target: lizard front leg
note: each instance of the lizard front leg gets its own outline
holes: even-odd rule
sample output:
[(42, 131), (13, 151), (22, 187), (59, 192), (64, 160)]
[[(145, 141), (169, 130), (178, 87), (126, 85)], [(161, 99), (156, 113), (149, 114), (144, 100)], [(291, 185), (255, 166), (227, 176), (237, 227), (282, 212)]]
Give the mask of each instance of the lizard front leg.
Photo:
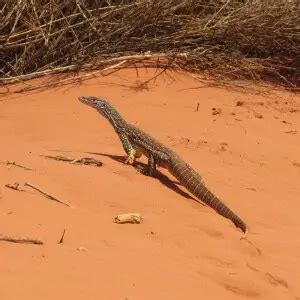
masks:
[(127, 157), (124, 163), (132, 165), (134, 163), (136, 155), (136, 151), (130, 142), (126, 134), (122, 133), (118, 135), (122, 143), (124, 149), (127, 155)]

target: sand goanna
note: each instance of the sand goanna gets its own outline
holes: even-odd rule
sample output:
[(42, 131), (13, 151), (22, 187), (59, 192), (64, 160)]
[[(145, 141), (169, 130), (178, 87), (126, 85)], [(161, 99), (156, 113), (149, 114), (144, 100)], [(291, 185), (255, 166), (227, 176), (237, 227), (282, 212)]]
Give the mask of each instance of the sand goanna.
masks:
[(239, 228), (244, 232), (244, 237), (246, 237), (248, 230), (247, 225), (232, 211), (211, 192), (205, 185), (201, 179), (201, 176), (190, 166), (184, 161), (172, 150), (165, 146), (143, 131), (128, 123), (110, 103), (103, 99), (91, 96), (83, 96), (78, 99), (83, 103), (94, 108), (109, 121), (118, 135), (122, 143), (124, 149), (127, 154), (126, 164), (133, 164), (136, 158), (140, 158), (144, 154), (148, 159), (148, 165), (145, 173), (149, 176), (154, 176), (157, 165), (164, 167), (190, 192), (201, 201), (205, 203), (221, 215), (229, 219)]

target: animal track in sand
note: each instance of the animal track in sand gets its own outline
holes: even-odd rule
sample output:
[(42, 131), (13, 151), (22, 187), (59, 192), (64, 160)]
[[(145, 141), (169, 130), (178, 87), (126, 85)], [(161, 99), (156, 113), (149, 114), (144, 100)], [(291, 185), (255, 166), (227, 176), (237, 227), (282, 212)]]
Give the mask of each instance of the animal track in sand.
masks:
[(267, 278), (269, 283), (271, 283), (271, 284), (276, 286), (280, 285), (286, 288), (288, 288), (288, 282), (285, 280), (281, 278), (276, 275), (271, 275), (273, 274), (266, 272), (268, 273), (265, 273), (266, 278)]
[(265, 279), (269, 283), (274, 286), (282, 286), (286, 288), (289, 286), (287, 281), (276, 275), (274, 275), (268, 272), (265, 272), (261, 271), (255, 267), (254, 267), (247, 263), (247, 267), (253, 271), (261, 274), (261, 277)]
[(261, 295), (258, 291), (246, 284), (242, 282), (238, 284), (224, 283), (223, 285), (225, 289), (235, 294), (246, 297), (253, 298), (259, 297)]
[(219, 267), (221, 267), (230, 268), (234, 266), (234, 262), (230, 261), (226, 261), (217, 257), (209, 256), (205, 257), (209, 260), (215, 265)]

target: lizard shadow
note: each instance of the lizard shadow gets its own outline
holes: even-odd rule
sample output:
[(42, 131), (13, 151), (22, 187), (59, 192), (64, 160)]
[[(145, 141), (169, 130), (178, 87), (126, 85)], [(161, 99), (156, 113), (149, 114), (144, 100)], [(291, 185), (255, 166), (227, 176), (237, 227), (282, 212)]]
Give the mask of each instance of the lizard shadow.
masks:
[[(188, 199), (191, 199), (198, 202), (199, 203), (196, 199), (191, 196), (186, 192), (180, 189), (180, 188), (176, 185), (181, 183), (173, 181), (168, 178), (168, 177), (158, 170), (156, 170), (154, 179), (158, 179), (163, 185), (171, 189), (180, 195)], [(90, 154), (103, 156), (108, 157), (118, 162), (124, 163), (127, 157), (123, 156), (115, 155), (104, 153), (86, 152), (86, 153)], [(135, 161), (134, 166), (139, 172), (147, 167), (147, 165), (141, 162)], [(200, 203), (204, 206), (206, 206), (204, 204)]]

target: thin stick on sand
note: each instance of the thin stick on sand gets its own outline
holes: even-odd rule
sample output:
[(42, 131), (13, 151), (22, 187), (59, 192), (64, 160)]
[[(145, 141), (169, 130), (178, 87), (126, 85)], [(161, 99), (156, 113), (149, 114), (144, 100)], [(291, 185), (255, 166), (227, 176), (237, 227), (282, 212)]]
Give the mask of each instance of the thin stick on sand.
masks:
[(63, 243), (66, 230), (64, 229), (61, 237), (58, 243), (58, 244), (62, 244)]
[(9, 161), (5, 161), (6, 166), (7, 165), (11, 165), (21, 168), (25, 170), (32, 170), (32, 169), (16, 163), (15, 161), (11, 162)]
[(0, 234), (0, 241), (4, 241), (8, 242), (17, 243), (30, 244), (41, 245), (45, 244), (42, 241), (34, 239), (28, 238), (17, 238), (9, 236), (7, 236)]
[(93, 158), (87, 157), (85, 157), (77, 159), (61, 156), (56, 156), (44, 155), (40, 155), (46, 158), (53, 159), (59, 161), (69, 162), (73, 164), (80, 164), (91, 165), (102, 166), (103, 164), (101, 161)]
[(16, 182), (13, 184), (5, 184), (5, 187), (18, 191), (23, 191), (21, 192), (25, 191), (19, 188), (19, 184), (20, 183)]
[(45, 197), (49, 199), (57, 202), (69, 207), (71, 207), (70, 205), (52, 196), (46, 192), (37, 187), (30, 183), (26, 182), (25, 181), (24, 186), (28, 186), (44, 195)]

